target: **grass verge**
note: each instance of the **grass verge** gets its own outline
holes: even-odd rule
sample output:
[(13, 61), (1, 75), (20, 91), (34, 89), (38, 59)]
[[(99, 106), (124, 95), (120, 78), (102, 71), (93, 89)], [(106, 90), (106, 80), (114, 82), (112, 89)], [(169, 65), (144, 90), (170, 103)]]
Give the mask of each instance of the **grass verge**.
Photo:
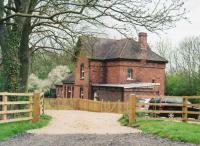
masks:
[(41, 115), (40, 120), (39, 122), (35, 123), (33, 123), (29, 121), (25, 121), (9, 123), (0, 124), (0, 140), (5, 140), (12, 136), (16, 135), (16, 134), (24, 132), (31, 129), (35, 129), (40, 128), (44, 126), (48, 125), (48, 124), (51, 119), (51, 117), (47, 115)]
[(128, 116), (129, 115), (125, 114), (119, 120), (120, 123), (125, 126), (130, 126), (135, 127), (135, 125), (138, 125), (141, 130), (145, 133), (149, 133), (152, 134), (157, 135), (163, 138), (167, 138), (175, 141), (179, 141), (197, 144), (200, 144), (200, 124), (196, 124), (179, 122), (168, 121), (160, 120), (156, 120), (140, 119), (134, 124), (127, 124), (129, 123)]

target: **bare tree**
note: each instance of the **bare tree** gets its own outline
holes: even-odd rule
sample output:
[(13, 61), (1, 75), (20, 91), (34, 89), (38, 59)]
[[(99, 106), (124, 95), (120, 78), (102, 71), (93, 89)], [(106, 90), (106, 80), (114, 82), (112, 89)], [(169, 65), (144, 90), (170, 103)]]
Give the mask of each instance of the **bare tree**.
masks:
[(173, 68), (174, 69), (169, 72), (169, 77), (175, 75), (177, 79), (178, 78), (181, 79), (183, 83), (180, 83), (180, 81), (174, 82), (176, 84), (184, 84), (184, 89), (175, 89), (180, 91), (182, 91), (178, 93), (181, 94), (187, 95), (185, 94), (192, 95), (196, 95), (198, 91), (200, 88), (199, 84), (200, 80), (200, 37), (187, 37), (189, 38), (185, 38), (179, 45), (178, 48), (173, 51), (171, 57), (172, 55), (171, 60)]
[(177, 51), (178, 49), (172, 45), (170, 40), (166, 39), (166, 40), (161, 39), (163, 40), (161, 40), (157, 42), (155, 47), (157, 52), (158, 52), (158, 54), (168, 60), (167, 67), (167, 73), (170, 74), (174, 72), (175, 72), (178, 67), (176, 67), (180, 65), (179, 64), (177, 61), (178, 61)]
[(180, 45), (179, 52), (178, 50), (179, 56), (179, 60), (181, 63), (180, 69), (184, 74), (185, 77), (188, 82), (189, 89), (194, 92), (195, 92), (196, 88), (197, 88), (197, 84), (200, 80), (200, 44), (200, 37), (188, 37), (190, 38), (186, 38)]
[[(176, 22), (185, 18), (184, 16), (185, 12), (183, 0), (170, 0), (166, 1), (156, 0), (151, 1), (147, 0), (68, 0), (0, 0), (0, 45), (2, 48), (3, 64), (4, 90), (13, 90), (26, 91), (30, 60), (33, 53), (37, 51), (52, 51), (62, 50), (69, 46), (73, 45), (77, 37), (82, 34), (101, 33), (101, 28), (107, 28), (114, 29), (125, 35), (129, 35), (132, 32), (137, 31), (141, 26), (152, 32), (154, 32), (174, 27)], [(73, 50), (65, 50), (72, 54), (74, 54)]]

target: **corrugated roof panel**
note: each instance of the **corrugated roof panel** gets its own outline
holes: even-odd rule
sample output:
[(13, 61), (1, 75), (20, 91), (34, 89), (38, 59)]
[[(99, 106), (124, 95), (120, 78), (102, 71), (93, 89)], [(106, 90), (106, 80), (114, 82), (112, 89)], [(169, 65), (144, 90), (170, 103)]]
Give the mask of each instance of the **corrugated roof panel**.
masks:
[(129, 89), (130, 88), (152, 88), (156, 86), (159, 86), (161, 84), (159, 83), (132, 83), (128, 84), (92, 84), (92, 86), (105, 87), (117, 87)]

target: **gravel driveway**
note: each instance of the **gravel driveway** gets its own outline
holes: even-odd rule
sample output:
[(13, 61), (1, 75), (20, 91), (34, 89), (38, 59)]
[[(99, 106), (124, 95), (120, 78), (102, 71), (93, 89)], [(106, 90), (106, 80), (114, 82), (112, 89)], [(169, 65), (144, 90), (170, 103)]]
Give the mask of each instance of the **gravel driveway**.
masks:
[(121, 116), (121, 114), (107, 113), (100, 113), (83, 111), (65, 110), (49, 110), (45, 112), (47, 113), (46, 114), (50, 115), (54, 118), (53, 119), (50, 124), (46, 127), (39, 129), (28, 131), (28, 133), (41, 134), (55, 135), (55, 134), (59, 135), (60, 134), (113, 134), (132, 133), (136, 133), (140, 132), (139, 130), (128, 127), (122, 126), (117, 121)]
[(122, 126), (121, 127), (117, 121), (121, 115), (119, 114), (104, 113), (100, 113), (80, 111), (46, 111), (46, 114), (52, 115), (53, 119), (50, 124), (46, 127), (39, 129), (31, 130), (26, 133), (20, 134), (14, 137), (7, 141), (0, 142), (0, 146), (175, 146), (173, 145), (180, 146), (188, 146), (190, 145), (178, 142), (173, 142), (166, 139), (162, 139), (155, 136), (144, 134), (139, 130), (127, 127)]

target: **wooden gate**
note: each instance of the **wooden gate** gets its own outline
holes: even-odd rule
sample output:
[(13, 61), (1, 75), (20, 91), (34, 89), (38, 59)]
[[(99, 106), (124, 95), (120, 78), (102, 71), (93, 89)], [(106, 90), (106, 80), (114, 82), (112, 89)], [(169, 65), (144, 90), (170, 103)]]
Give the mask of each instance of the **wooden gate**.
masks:
[(42, 99), (43, 93), (36, 92), (32, 93), (16, 93), (0, 92), (0, 123), (16, 122), (17, 121), (31, 120), (34, 122), (35, 122), (39, 121), (41, 110), (42, 109), (43, 111), (43, 103), (41, 99)]

